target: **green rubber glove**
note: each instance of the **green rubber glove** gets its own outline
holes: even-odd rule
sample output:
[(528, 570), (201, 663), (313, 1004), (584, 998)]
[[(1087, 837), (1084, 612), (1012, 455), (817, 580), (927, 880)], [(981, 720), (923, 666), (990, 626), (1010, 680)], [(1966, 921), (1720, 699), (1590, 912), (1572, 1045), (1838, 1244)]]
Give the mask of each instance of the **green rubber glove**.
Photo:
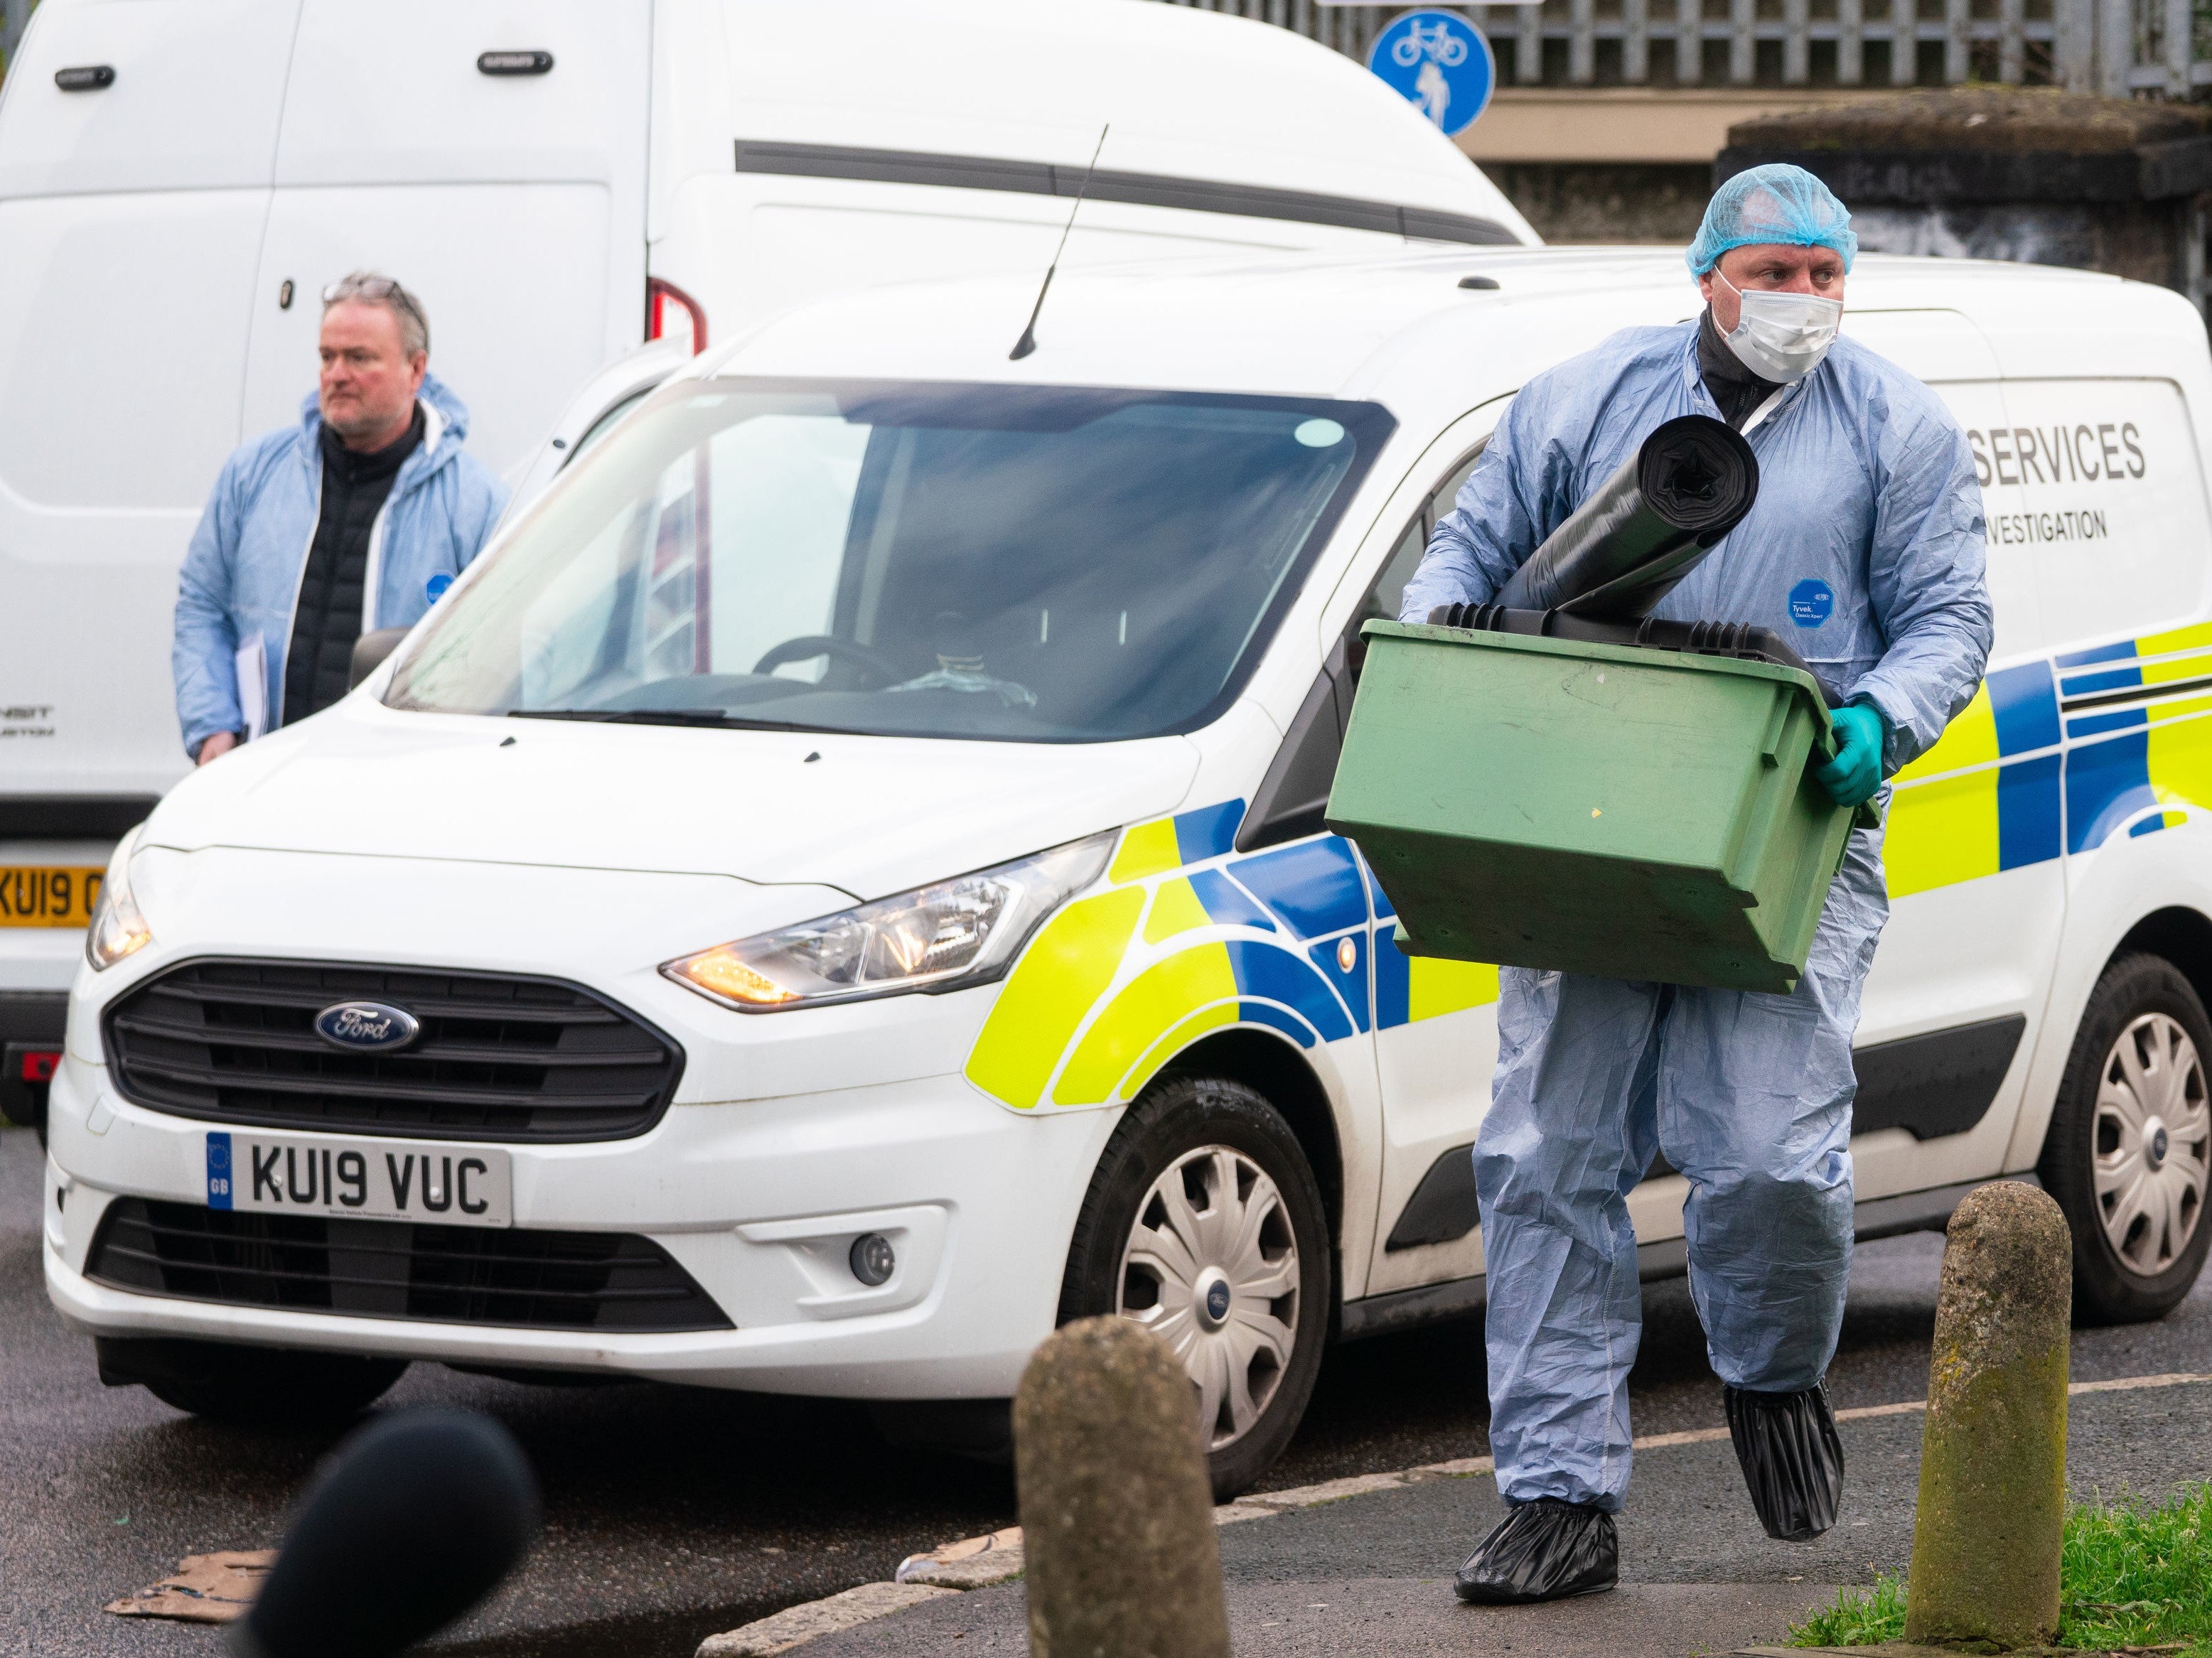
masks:
[(1855, 701), (1832, 712), (1832, 720), (1838, 748), (1835, 758), (1814, 768), (1813, 777), (1838, 805), (1857, 807), (1871, 799), (1879, 787), (1888, 726), (1883, 715), (1869, 703)]

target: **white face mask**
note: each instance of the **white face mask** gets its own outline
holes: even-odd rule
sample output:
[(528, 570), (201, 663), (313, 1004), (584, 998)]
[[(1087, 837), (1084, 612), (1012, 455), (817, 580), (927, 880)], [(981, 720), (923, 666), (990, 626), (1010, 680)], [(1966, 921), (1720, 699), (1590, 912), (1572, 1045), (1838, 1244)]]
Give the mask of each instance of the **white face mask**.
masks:
[(1838, 332), (1844, 302), (1799, 293), (1738, 289), (1715, 267), (1715, 278), (1739, 297), (1741, 310), (1739, 325), (1724, 338), (1740, 360), (1762, 378), (1787, 385), (1800, 380), (1819, 366)]

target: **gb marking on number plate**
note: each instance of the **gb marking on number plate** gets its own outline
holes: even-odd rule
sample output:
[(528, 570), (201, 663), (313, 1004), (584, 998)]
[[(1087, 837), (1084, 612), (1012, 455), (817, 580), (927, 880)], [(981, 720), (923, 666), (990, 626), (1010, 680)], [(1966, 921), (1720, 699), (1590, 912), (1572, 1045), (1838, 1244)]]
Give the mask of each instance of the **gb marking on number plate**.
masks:
[(231, 1136), (227, 1133), (211, 1132), (207, 1134), (205, 1152), (207, 1203), (211, 1209), (229, 1210), (233, 1207), (232, 1199), (231, 1167), (232, 1151)]
[(310, 1140), (216, 1130), (206, 1134), (207, 1202), (210, 1209), (410, 1220), (445, 1225), (504, 1226), (512, 1224), (512, 1175), (509, 1153), (499, 1148), (370, 1140)]

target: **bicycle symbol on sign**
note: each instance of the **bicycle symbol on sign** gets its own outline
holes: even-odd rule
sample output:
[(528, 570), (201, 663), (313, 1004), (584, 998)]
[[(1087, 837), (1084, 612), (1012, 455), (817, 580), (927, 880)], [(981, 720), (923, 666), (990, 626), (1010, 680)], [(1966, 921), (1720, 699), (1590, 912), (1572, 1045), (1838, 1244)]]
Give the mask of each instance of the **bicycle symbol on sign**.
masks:
[(1487, 105), (1495, 77), (1495, 65), (1486, 40), (1478, 27), (1455, 13), (1431, 9), (1403, 13), (1373, 38), (1367, 59), (1368, 68), (1409, 102), (1416, 112), (1447, 135), (1457, 134), (1480, 116)]
[(1455, 34), (1445, 22), (1425, 26), (1415, 19), (1407, 34), (1391, 45), (1393, 60), (1401, 66), (1410, 68), (1425, 58), (1430, 63), (1454, 68), (1466, 61), (1468, 52), (1467, 41)]

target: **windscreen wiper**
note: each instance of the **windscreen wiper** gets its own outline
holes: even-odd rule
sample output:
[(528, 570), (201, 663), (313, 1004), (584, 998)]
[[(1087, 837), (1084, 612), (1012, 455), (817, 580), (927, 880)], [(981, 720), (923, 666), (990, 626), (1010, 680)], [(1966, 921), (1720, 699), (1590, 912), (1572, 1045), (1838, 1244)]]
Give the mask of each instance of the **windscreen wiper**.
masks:
[(758, 720), (735, 715), (720, 709), (657, 710), (559, 709), (509, 709), (507, 717), (597, 723), (627, 723), (662, 726), (816, 732), (831, 732), (836, 729), (795, 722)]

